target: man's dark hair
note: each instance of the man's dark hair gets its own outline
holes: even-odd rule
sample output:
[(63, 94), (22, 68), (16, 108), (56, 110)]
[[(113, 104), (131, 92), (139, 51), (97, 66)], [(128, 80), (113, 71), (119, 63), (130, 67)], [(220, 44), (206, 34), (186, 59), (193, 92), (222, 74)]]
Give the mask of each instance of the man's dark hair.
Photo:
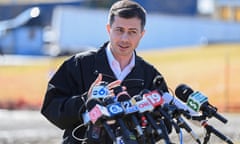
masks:
[(110, 7), (109, 16), (109, 22), (110, 26), (112, 25), (114, 21), (114, 17), (117, 16), (121, 17), (122, 18), (132, 18), (136, 17), (140, 19), (141, 21), (141, 28), (143, 31), (146, 21), (146, 12), (144, 8), (139, 4), (133, 1), (129, 0), (122, 0), (113, 4), (111, 8)]

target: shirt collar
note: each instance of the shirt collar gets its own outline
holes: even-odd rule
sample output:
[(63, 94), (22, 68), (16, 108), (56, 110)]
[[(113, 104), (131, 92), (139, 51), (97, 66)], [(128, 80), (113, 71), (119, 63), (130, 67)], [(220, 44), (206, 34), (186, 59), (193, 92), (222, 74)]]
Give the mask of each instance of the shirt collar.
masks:
[(117, 77), (120, 75), (123, 75), (124, 77), (131, 72), (132, 69), (135, 65), (135, 53), (132, 54), (132, 57), (129, 64), (122, 70), (124, 71), (121, 71), (120, 65), (119, 63), (114, 57), (110, 48), (110, 42), (107, 46), (106, 51), (107, 58), (111, 68), (115, 74), (118, 79), (124, 79), (122, 78)]
[[(115, 62), (119, 63), (115, 58), (112, 53), (112, 52), (110, 48), (110, 43), (107, 45), (106, 52), (109, 64), (112, 64), (114, 62), (115, 64)], [(132, 57), (129, 64), (126, 66), (129, 67), (131, 68), (135, 66), (135, 52), (134, 54), (133, 52)]]

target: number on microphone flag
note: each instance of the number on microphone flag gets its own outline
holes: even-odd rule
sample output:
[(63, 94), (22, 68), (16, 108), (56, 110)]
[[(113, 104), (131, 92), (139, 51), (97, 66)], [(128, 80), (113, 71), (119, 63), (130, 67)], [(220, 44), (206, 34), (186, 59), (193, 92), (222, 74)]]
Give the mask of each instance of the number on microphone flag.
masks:
[(155, 107), (162, 105), (164, 102), (164, 100), (158, 92), (157, 90), (150, 92), (143, 95), (145, 97), (146, 97), (149, 102)]
[(208, 98), (199, 92), (194, 92), (196, 93), (192, 93), (187, 100), (187, 105), (192, 109), (197, 112), (200, 111), (201, 105), (209, 100), (208, 99)]
[(106, 87), (102, 85), (98, 85), (98, 86), (93, 87), (92, 93), (92, 97), (95, 98), (103, 98), (107, 96), (108, 96), (109, 92), (109, 91)]

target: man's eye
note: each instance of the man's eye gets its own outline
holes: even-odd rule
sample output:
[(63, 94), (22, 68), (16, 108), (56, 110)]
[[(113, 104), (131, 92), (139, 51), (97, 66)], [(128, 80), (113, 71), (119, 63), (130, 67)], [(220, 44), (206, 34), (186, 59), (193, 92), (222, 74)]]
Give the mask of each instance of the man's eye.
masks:
[(129, 31), (129, 34), (132, 35), (136, 35), (138, 33), (135, 31)]
[(119, 33), (123, 33), (124, 31), (121, 29), (116, 29), (115, 31)]

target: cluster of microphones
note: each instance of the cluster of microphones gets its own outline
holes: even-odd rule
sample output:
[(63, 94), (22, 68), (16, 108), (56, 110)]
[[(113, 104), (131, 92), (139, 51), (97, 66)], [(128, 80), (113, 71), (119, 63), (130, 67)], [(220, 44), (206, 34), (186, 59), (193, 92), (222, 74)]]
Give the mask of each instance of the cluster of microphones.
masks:
[[(115, 144), (154, 144), (161, 140), (166, 144), (173, 144), (169, 136), (173, 128), (180, 137), (183, 129), (192, 136), (192, 137), (197, 144), (207, 144), (210, 138), (210, 134), (213, 133), (222, 140), (229, 144), (234, 144), (231, 140), (212, 126), (207, 123), (207, 119), (214, 117), (224, 123), (227, 123), (227, 120), (217, 112), (217, 108), (213, 106), (208, 102), (208, 98), (198, 91), (194, 92), (190, 87), (184, 84), (179, 85), (176, 89), (175, 92), (176, 97), (167, 92), (163, 92), (158, 88), (163, 79), (161, 76), (157, 76), (153, 82), (156, 87), (156, 90), (143, 90), (137, 95), (133, 96), (129, 96), (127, 92), (123, 91), (121, 86), (113, 88), (114, 96), (110, 96), (110, 92), (107, 87), (107, 83), (103, 82), (93, 88), (91, 98), (86, 101), (86, 111), (82, 116), (84, 120), (84, 124), (88, 126), (88, 135), (87, 137), (90, 141), (99, 142), (102, 136), (102, 132), (108, 135), (111, 140)], [(206, 129), (206, 134), (203, 143), (187, 122), (187, 120), (194, 120), (199, 122), (202, 127)]]

